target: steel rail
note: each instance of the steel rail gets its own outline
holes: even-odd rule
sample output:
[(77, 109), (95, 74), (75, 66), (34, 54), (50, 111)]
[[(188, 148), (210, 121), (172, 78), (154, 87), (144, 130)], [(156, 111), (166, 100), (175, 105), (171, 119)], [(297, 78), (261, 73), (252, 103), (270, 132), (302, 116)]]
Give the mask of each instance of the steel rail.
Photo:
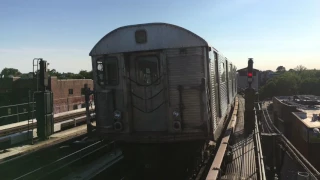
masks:
[[(257, 165), (259, 170), (259, 174), (260, 180), (266, 180), (266, 179), (263, 156), (262, 148), (260, 139), (260, 135), (258, 123), (257, 118), (257, 114), (255, 116), (255, 122), (254, 137), (256, 148), (255, 148), (256, 150), (258, 163)], [(258, 111), (261, 110), (260, 104), (258, 104)], [(257, 110), (255, 111), (257, 112)]]
[(21, 179), (32, 179), (36, 178), (33, 176), (37, 176), (37, 179), (45, 178), (45, 177), (58, 171), (65, 167), (70, 165), (75, 162), (94, 153), (107, 147), (111, 146), (114, 142), (111, 142), (99, 141), (97, 142), (77, 151), (72, 153), (46, 165), (43, 166), (36, 169), (17, 178), (16, 179), (16, 180)]

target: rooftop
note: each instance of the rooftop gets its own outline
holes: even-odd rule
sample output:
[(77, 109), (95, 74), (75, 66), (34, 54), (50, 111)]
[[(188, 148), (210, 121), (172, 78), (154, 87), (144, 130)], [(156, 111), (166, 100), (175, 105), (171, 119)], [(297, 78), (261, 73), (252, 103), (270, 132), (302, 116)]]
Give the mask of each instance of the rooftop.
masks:
[(308, 128), (320, 128), (320, 120), (318, 120), (318, 118), (320, 114), (320, 98), (319, 96), (309, 95), (297, 95), (293, 96), (283, 96), (275, 97), (284, 103), (290, 105), (294, 106), (297, 108), (298, 112), (293, 112), (293, 114), (299, 118)]
[[(245, 68), (243, 68), (236, 71), (238, 72), (243, 71), (247, 71), (247, 67)], [(260, 72), (260, 70), (253, 68), (253, 71), (256, 72)]]
[(313, 117), (315, 113), (318, 116), (320, 113), (320, 109), (312, 110), (308, 110), (298, 109), (302, 112), (293, 112), (293, 114), (297, 116), (298, 118), (299, 116), (299, 118), (303, 124), (309, 128), (320, 128), (320, 121), (318, 120), (313, 120)]

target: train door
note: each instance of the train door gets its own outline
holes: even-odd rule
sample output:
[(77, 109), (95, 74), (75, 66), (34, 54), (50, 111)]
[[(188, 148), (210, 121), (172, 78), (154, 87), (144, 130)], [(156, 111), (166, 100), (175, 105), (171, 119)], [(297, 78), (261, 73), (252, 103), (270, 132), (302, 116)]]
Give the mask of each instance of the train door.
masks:
[(133, 123), (133, 131), (166, 131), (168, 126), (167, 125), (167, 119), (166, 115), (167, 110), (165, 104), (166, 103), (164, 86), (163, 73), (163, 69), (162, 65), (163, 59), (160, 52), (156, 52), (152, 53), (134, 53), (129, 56), (130, 64), (130, 72), (131, 94), (132, 117)]

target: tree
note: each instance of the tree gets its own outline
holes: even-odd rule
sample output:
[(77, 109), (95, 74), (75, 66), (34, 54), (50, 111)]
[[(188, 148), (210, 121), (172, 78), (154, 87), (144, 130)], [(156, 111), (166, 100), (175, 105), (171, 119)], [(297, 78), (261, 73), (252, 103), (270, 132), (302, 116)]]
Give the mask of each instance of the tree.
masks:
[[(93, 79), (93, 75), (92, 71), (80, 70), (79, 73), (70, 73), (72, 72), (62, 73), (58, 72), (56, 69), (52, 69), (48, 71), (48, 75), (51, 76), (55, 76), (59, 79)], [(1, 71), (0, 78), (2, 78), (2, 76), (7, 77), (11, 76), (9, 75), (15, 76), (19, 76), (23, 78), (29, 78), (29, 74), (22, 74), (18, 69), (10, 68), (5, 68)], [(34, 73), (36, 74), (39, 73), (39, 69), (38, 71)]]
[(275, 81), (271, 80), (270, 80), (268, 81), (267, 82), (265, 86), (264, 84), (264, 86), (260, 88), (260, 93), (259, 91), (260, 97), (260, 98), (264, 99), (267, 98), (271, 98), (276, 92), (276, 85)]
[(89, 71), (89, 72), (85, 70), (81, 70), (79, 73), (79, 76), (80, 74), (83, 78), (88, 79), (92, 79), (92, 71)]
[(277, 78), (276, 87), (276, 95), (282, 95), (287, 96), (294, 95), (298, 93), (300, 80), (299, 76), (297, 74), (290, 72), (288, 72), (283, 74)]
[(293, 72), (285, 72), (267, 81), (266, 85), (262, 86), (260, 89), (260, 97), (263, 98), (271, 97), (276, 96), (288, 96), (298, 94), (300, 89), (301, 89), (300, 82), (301, 84), (301, 78), (297, 73)]
[(21, 75), (21, 73), (18, 69), (12, 68), (5, 68), (1, 71), (1, 75), (3, 75), (5, 77), (13, 76), (17, 76)]
[(300, 65), (295, 68), (293, 69), (299, 73), (302, 73), (300, 72), (304, 71), (308, 69), (304, 66), (302, 65)]
[(308, 78), (303, 78), (301, 83), (300, 86), (300, 93), (303, 94), (312, 94), (316, 95), (320, 94), (318, 92), (318, 82), (319, 82), (317, 78), (310, 77)]
[(54, 69), (51, 69), (49, 72), (49, 74), (56, 74), (58, 72)]
[(276, 70), (278, 72), (285, 72), (286, 70), (284, 66), (278, 66)]

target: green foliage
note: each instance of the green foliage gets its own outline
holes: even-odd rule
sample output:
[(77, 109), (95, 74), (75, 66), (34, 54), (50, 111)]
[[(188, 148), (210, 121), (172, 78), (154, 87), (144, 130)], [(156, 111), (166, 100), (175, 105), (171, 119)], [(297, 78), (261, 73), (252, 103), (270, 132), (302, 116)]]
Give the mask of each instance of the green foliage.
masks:
[(21, 75), (21, 73), (18, 69), (12, 68), (4, 68), (1, 72), (0, 74), (2, 74), (0, 75), (6, 77), (4, 78), (11, 76), (17, 76)]
[(72, 73), (71, 72), (65, 73), (61, 73), (57, 71), (54, 69), (53, 69), (49, 71), (49, 75), (51, 76), (55, 76), (59, 79), (92, 79), (92, 71), (81, 70), (78, 74)]
[[(65, 73), (61, 73), (55, 70), (56, 69), (50, 69), (48, 73), (49, 76), (55, 76), (59, 79), (91, 79), (93, 78), (92, 71), (81, 70), (79, 73), (70, 73), (72, 72)], [(19, 70), (18, 69), (10, 68), (5, 68), (1, 71), (1, 75), (4, 75), (4, 77), (8, 77), (11, 75), (13, 76), (28, 77), (28, 74), (21, 74)]]
[(268, 98), (270, 98), (274, 96), (287, 96), (301, 94), (305, 94), (320, 95), (320, 70), (307, 70), (303, 65), (302, 67), (301, 65), (296, 67), (296, 68), (286, 72), (281, 73), (277, 76), (273, 78), (268, 80), (266, 84), (259, 89), (259, 91), (261, 99)]
[(284, 66), (278, 66), (276, 70), (278, 72), (285, 72), (286, 70)]
[(297, 66), (294, 70), (298, 72), (301, 72), (307, 70), (307, 68), (302, 65), (298, 65), (300, 66)]
[(81, 70), (79, 73), (79, 75), (80, 75), (86, 79), (92, 79), (93, 78), (93, 74), (92, 71)]

